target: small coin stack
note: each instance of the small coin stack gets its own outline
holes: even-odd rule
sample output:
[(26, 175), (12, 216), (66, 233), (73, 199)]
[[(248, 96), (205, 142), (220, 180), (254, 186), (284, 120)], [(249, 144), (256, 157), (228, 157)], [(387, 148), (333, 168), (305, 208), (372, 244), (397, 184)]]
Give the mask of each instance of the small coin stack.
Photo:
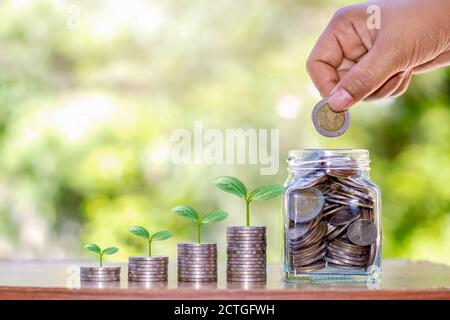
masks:
[(217, 281), (217, 245), (210, 243), (178, 243), (178, 281), (183, 282), (212, 282)]
[(121, 268), (119, 267), (80, 267), (80, 280), (83, 282), (107, 282), (120, 281), (120, 274)]
[(359, 269), (366, 270), (373, 264), (376, 254), (376, 244), (378, 236), (378, 229), (375, 223), (373, 185), (368, 181), (358, 175), (358, 165), (353, 157), (345, 156), (332, 156), (323, 154), (319, 152), (308, 159), (314, 166), (306, 169), (302, 177), (287, 188), (286, 199), (289, 221), (286, 232), (286, 257), (291, 272), (298, 273), (310, 272), (322, 269), (326, 266), (341, 269)]
[(139, 256), (137, 257), (129, 257), (128, 268), (128, 280), (134, 282), (162, 282), (167, 281), (168, 277), (168, 256)]
[(236, 227), (232, 226), (227, 228), (227, 280), (237, 282), (262, 282), (266, 281), (266, 228), (262, 226), (248, 227)]

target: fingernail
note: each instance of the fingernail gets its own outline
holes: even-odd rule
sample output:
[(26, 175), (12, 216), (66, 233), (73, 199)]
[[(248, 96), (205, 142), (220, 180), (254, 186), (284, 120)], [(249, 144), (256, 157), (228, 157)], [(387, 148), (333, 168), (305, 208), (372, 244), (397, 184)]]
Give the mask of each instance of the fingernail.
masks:
[(348, 109), (351, 105), (353, 101), (353, 99), (351, 95), (344, 89), (340, 89), (335, 92), (328, 98), (328, 102), (331, 108), (336, 111), (344, 111)]

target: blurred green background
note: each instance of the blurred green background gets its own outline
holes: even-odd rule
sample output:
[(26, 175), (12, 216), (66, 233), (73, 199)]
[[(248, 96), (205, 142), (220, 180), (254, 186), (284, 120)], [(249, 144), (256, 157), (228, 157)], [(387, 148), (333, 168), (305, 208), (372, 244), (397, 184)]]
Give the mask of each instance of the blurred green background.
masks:
[[(205, 240), (218, 242), (223, 257), (226, 225), (244, 224), (244, 202), (211, 186), (211, 180), (224, 174), (238, 176), (250, 186), (273, 182), (283, 183), (287, 175), (285, 161), (288, 150), (303, 147), (340, 148), (365, 148), (371, 151), (373, 180), (381, 187), (383, 200), (383, 256), (427, 260), (450, 264), (450, 108), (450, 72), (448, 68), (415, 78), (408, 93), (400, 99), (360, 105), (352, 109), (352, 123), (348, 133), (337, 139), (322, 138), (314, 129), (310, 119), (311, 108), (320, 99), (305, 70), (305, 61), (315, 41), (336, 9), (353, 1), (282, 0), (210, 1), (169, 0), (165, 1), (4, 1), (0, 2), (0, 207), (0, 258), (69, 258), (92, 257), (82, 249), (86, 242), (120, 246), (121, 252), (110, 259), (125, 260), (127, 256), (145, 253), (144, 242), (128, 234), (129, 225), (143, 224), (153, 231), (168, 229), (176, 234), (175, 238), (154, 245), (155, 254), (169, 253), (175, 258), (176, 242), (195, 240), (195, 228), (169, 211), (177, 204), (189, 204), (201, 211), (221, 209), (231, 213), (227, 221), (203, 228)], [(207, 128), (280, 128), (280, 172), (274, 176), (261, 176), (257, 165), (175, 165), (170, 161), (171, 133), (178, 128), (191, 129), (198, 119)], [(252, 204), (253, 223), (268, 224), (269, 260), (279, 261), (281, 244), (280, 201), (274, 200)]]

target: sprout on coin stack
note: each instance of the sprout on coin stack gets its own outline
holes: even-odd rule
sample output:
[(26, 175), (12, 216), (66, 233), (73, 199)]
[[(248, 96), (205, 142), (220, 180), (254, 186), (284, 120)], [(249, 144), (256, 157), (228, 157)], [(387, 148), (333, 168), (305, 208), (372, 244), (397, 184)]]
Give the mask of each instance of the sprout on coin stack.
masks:
[(168, 256), (152, 256), (152, 243), (155, 241), (159, 241), (166, 240), (172, 237), (172, 233), (169, 231), (163, 231), (157, 232), (151, 235), (147, 229), (141, 226), (132, 226), (127, 230), (131, 233), (146, 240), (148, 245), (148, 256), (141, 256), (129, 257), (128, 270), (128, 277), (129, 281), (146, 282), (156, 282), (167, 281), (168, 275)]
[(280, 196), (284, 191), (283, 186), (276, 184), (270, 184), (257, 187), (252, 192), (248, 192), (247, 188), (243, 182), (238, 179), (233, 177), (225, 176), (215, 180), (214, 184), (220, 189), (244, 199), (246, 206), (246, 226), (229, 226), (227, 229), (227, 280), (235, 282), (261, 282), (266, 281), (266, 226), (250, 226), (250, 203), (254, 200), (268, 200)]
[(191, 207), (184, 205), (180, 205), (171, 210), (180, 216), (188, 219), (196, 225), (197, 229), (197, 243), (178, 243), (178, 280), (182, 282), (200, 282), (217, 281), (217, 247), (216, 243), (201, 243), (201, 227), (205, 224), (217, 223), (227, 218), (228, 214), (222, 211), (215, 211), (206, 213), (202, 216), (198, 214), (196, 210)]
[(85, 246), (86, 249), (96, 254), (99, 258), (99, 267), (80, 267), (80, 278), (82, 282), (103, 282), (120, 281), (120, 267), (103, 267), (103, 257), (108, 255), (112, 255), (118, 252), (120, 250), (115, 247), (109, 247), (102, 250), (97, 244), (91, 243)]

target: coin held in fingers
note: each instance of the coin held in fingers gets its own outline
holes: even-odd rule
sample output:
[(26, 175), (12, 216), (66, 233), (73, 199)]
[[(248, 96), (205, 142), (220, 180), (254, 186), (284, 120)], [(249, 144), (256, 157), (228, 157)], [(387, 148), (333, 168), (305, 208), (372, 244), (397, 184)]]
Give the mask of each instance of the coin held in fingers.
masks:
[(312, 114), (312, 119), (314, 126), (319, 133), (327, 137), (336, 137), (341, 135), (346, 132), (349, 126), (350, 120), (350, 115), (348, 111), (340, 112), (334, 112), (329, 105), (327, 99), (322, 99), (314, 108)]

